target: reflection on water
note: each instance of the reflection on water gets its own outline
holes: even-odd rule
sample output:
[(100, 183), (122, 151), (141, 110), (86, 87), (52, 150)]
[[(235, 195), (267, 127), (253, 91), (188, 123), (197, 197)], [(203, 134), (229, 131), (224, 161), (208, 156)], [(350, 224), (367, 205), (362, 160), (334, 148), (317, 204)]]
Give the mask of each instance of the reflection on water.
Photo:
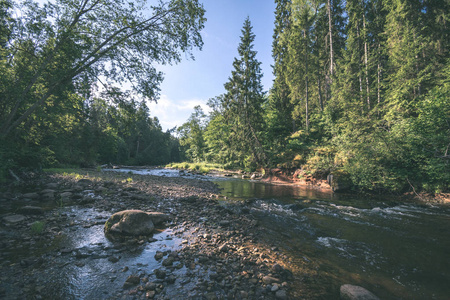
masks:
[[(149, 243), (145, 243), (140, 247), (134, 244), (128, 247), (109, 241), (103, 233), (103, 225), (107, 218), (108, 214), (89, 208), (70, 207), (61, 209), (60, 213), (70, 216), (72, 226), (65, 231), (63, 237), (59, 243), (62, 249), (69, 249), (62, 252), (60, 257), (56, 257), (53, 264), (45, 270), (46, 285), (43, 294), (51, 299), (106, 299), (115, 295), (121, 291), (121, 286), (130, 274), (138, 274), (142, 272), (150, 274), (160, 265), (154, 258), (156, 251), (172, 251), (181, 248), (181, 239), (174, 236), (171, 229), (167, 229), (152, 236), (156, 241)], [(109, 259), (113, 257), (118, 258), (119, 264)], [(123, 271), (124, 266), (127, 266), (127, 272)]]
[(222, 190), (222, 194), (230, 198), (259, 198), (263, 199), (272, 198), (304, 198), (313, 199), (317, 197), (333, 198), (336, 195), (328, 191), (321, 191), (313, 189), (300, 188), (299, 186), (283, 185), (267, 184), (255, 181), (243, 180), (238, 179), (218, 180), (213, 180)]
[(340, 284), (350, 283), (363, 286), (374, 292), (382, 299), (449, 299), (450, 291), (450, 261), (447, 256), (450, 251), (450, 208), (399, 202), (387, 199), (361, 198), (349, 195), (323, 193), (312, 189), (307, 190), (294, 186), (270, 185), (240, 180), (216, 181), (223, 190), (223, 195), (233, 198), (252, 198), (257, 200), (251, 202), (251, 213), (259, 218), (262, 224), (268, 228), (267, 233), (272, 239), (277, 240), (299, 261), (304, 261), (306, 257), (318, 264), (322, 280), (319, 285), (326, 285), (328, 290), (321, 298), (337, 297)]
[(447, 256), (450, 252), (450, 208), (414, 203), (402, 203), (394, 199), (362, 197), (332, 193), (292, 186), (263, 184), (259, 182), (232, 178), (225, 178), (191, 175), (175, 170), (131, 170), (136, 173), (170, 177), (177, 176), (213, 180), (222, 190), (222, 194), (230, 199), (254, 199), (249, 204), (249, 211), (260, 220), (268, 239), (277, 242), (285, 248), (298, 264), (309, 262), (315, 266), (321, 279), (316, 282), (308, 282), (308, 286), (321, 292), (313, 293), (311, 297), (315, 299), (331, 299), (338, 298), (339, 285), (347, 283), (360, 285), (372, 291), (382, 299), (449, 299), (450, 291), (450, 260)]

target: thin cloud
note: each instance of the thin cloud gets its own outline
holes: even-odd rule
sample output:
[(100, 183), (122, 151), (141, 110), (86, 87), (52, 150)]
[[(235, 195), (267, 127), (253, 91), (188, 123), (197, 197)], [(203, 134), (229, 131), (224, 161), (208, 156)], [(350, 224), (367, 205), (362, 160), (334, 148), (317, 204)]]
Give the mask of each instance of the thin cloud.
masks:
[(158, 118), (163, 130), (171, 129), (176, 126), (180, 126), (187, 121), (187, 120), (193, 112), (195, 106), (200, 105), (206, 114), (209, 112), (209, 108), (206, 104), (206, 100), (200, 99), (187, 99), (176, 101), (171, 100), (168, 96), (163, 94), (158, 101), (158, 103), (152, 102), (148, 104), (150, 110), (150, 114), (153, 118), (155, 116)]

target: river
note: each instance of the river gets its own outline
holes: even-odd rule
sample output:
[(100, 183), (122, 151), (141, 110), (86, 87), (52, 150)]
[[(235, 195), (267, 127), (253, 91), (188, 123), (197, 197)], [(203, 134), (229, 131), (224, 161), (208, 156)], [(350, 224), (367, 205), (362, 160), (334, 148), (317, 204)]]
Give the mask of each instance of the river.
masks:
[(278, 186), (236, 179), (227, 181), (221, 180), (215, 182), (223, 189), (222, 193), (231, 199), (236, 198), (254, 199), (251, 203), (251, 211), (271, 229), (268, 233), (275, 239), (282, 239), (285, 245), (297, 260), (308, 260), (315, 261), (322, 279), (318, 284), (328, 286), (328, 290), (336, 290), (341, 284), (350, 283), (363, 286), (376, 294), (383, 299), (449, 299), (450, 291), (450, 208), (416, 203), (404, 203), (389, 199), (327, 193), (293, 186)]
[[(449, 299), (450, 291), (450, 207), (419, 203), (405, 203), (390, 197), (374, 197), (332, 193), (288, 185), (273, 185), (243, 179), (189, 175), (195, 178), (201, 178), (214, 181), (222, 190), (222, 194), (231, 202), (237, 199), (248, 201), (250, 213), (257, 217), (266, 228), (268, 238), (279, 241), (298, 263), (313, 262), (321, 280), (310, 283), (324, 290), (323, 297), (331, 296), (341, 284), (350, 283), (362, 286), (370, 290), (382, 299)], [(140, 170), (135, 173), (165, 176), (181, 176), (177, 170)]]

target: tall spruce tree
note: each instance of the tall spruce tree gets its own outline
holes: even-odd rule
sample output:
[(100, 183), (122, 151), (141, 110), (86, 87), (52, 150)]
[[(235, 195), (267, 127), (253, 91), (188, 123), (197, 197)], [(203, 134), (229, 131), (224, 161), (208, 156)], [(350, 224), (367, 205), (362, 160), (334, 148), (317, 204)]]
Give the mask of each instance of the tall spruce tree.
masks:
[(264, 166), (267, 164), (267, 157), (260, 141), (260, 133), (263, 127), (263, 111), (262, 106), (265, 99), (261, 79), (263, 75), (260, 67), (261, 63), (256, 58), (257, 51), (253, 50), (255, 36), (252, 31), (251, 22), (247, 16), (242, 29), (241, 41), (238, 48), (239, 57), (234, 59), (232, 75), (224, 86), (227, 91), (224, 98), (225, 115), (230, 123), (234, 136), (234, 149), (241, 152), (241, 160), (246, 161), (246, 167), (257, 165)]
[(269, 109), (273, 116), (269, 125), (272, 141), (280, 142), (293, 131), (295, 130), (292, 118), (292, 112), (293, 108), (289, 98), (290, 91), (287, 82), (287, 68), (288, 62), (287, 41), (282, 38), (283, 33), (290, 30), (290, 11), (289, 6), (292, 0), (276, 0), (275, 24), (272, 47), (272, 55), (274, 59), (273, 72), (275, 77), (272, 88), (270, 92)]
[(304, 124), (304, 128), (308, 131), (310, 122), (310, 106), (311, 88), (310, 83), (315, 76), (311, 67), (313, 58), (311, 56), (313, 48), (314, 34), (314, 24), (317, 14), (317, 7), (316, 2), (304, 0), (293, 0), (291, 7), (291, 12), (292, 30), (282, 37), (288, 42), (288, 66), (287, 71), (289, 76), (287, 82), (290, 88), (290, 92), (291, 101), (295, 106), (294, 117), (301, 118)]
[[(442, 58), (448, 55), (448, 49), (442, 51), (441, 45), (448, 43), (448, 39), (443, 38), (440, 30), (432, 30), (439, 22), (445, 27), (446, 21), (442, 22), (441, 18), (437, 16), (441, 13), (434, 2), (420, 1), (391, 0), (384, 3), (387, 13), (385, 30), (386, 36), (386, 51), (388, 55), (387, 69), (388, 74), (386, 83), (389, 88), (387, 95), (392, 112), (399, 111), (407, 112), (409, 103), (423, 95), (435, 85), (438, 79), (437, 75), (443, 64)], [(441, 7), (448, 7), (444, 0)]]

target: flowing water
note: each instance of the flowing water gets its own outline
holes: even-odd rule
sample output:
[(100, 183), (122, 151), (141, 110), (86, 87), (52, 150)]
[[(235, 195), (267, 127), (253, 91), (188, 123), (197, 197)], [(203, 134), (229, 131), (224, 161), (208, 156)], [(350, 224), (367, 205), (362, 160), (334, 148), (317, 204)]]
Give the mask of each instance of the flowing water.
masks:
[[(245, 200), (246, 210), (258, 219), (268, 241), (280, 245), (292, 260), (293, 266), (306, 265), (317, 273), (310, 281), (305, 277), (302, 283), (313, 292), (308, 294), (309, 299), (339, 299), (339, 286), (346, 283), (364, 286), (382, 299), (450, 299), (450, 207), (429, 205), (421, 203), (406, 203), (390, 198), (379, 198), (331, 193), (285, 185), (272, 185), (254, 181), (214, 176), (193, 175), (175, 170), (153, 169), (127, 170), (121, 168), (119, 171), (170, 177), (180, 176), (213, 181), (222, 189), (222, 195), (226, 197), (225, 205), (233, 205), (238, 200)], [(61, 299), (90, 298), (103, 298), (115, 293), (106, 281), (113, 283), (124, 282), (129, 273), (150, 272), (158, 266), (153, 257), (157, 250), (167, 251), (179, 249), (181, 242), (169, 229), (155, 235), (156, 243), (147, 243), (136, 252), (119, 250), (105, 238), (102, 231), (108, 212), (71, 207), (60, 211), (76, 225), (69, 227), (59, 243), (70, 249), (70, 254), (63, 254), (55, 259), (54, 267), (47, 270), (47, 277), (51, 275), (54, 286), (46, 285), (46, 290)], [(122, 263), (130, 267), (130, 272), (123, 272), (108, 260), (115, 255), (120, 255)], [(80, 264), (67, 264), (64, 255), (88, 256), (87, 260)]]
[(279, 240), (297, 261), (312, 261), (316, 264), (321, 280), (315, 284), (321, 285), (325, 291), (320, 297), (326, 299), (338, 297), (339, 286), (346, 283), (360, 285), (368, 289), (383, 299), (450, 299), (450, 208), (416, 203), (406, 203), (386, 198), (375, 198), (360, 196), (326, 193), (294, 186), (272, 185), (243, 180), (215, 180), (222, 189), (222, 193), (229, 198), (250, 199), (250, 212), (258, 217), (265, 227), (270, 238)]
[(321, 280), (309, 283), (324, 291), (316, 297), (327, 299), (338, 297), (339, 286), (346, 283), (360, 285), (368, 289), (383, 299), (450, 299), (450, 207), (416, 203), (407, 203), (388, 197), (374, 197), (340, 194), (287, 185), (274, 185), (236, 178), (213, 177), (193, 175), (175, 170), (145, 170), (133, 171), (133, 173), (166, 176), (186, 176), (194, 178), (212, 180), (222, 189), (222, 193), (231, 203), (234, 199), (247, 200), (251, 213), (258, 218), (267, 230), (267, 237), (281, 244), (298, 263), (313, 262)]

